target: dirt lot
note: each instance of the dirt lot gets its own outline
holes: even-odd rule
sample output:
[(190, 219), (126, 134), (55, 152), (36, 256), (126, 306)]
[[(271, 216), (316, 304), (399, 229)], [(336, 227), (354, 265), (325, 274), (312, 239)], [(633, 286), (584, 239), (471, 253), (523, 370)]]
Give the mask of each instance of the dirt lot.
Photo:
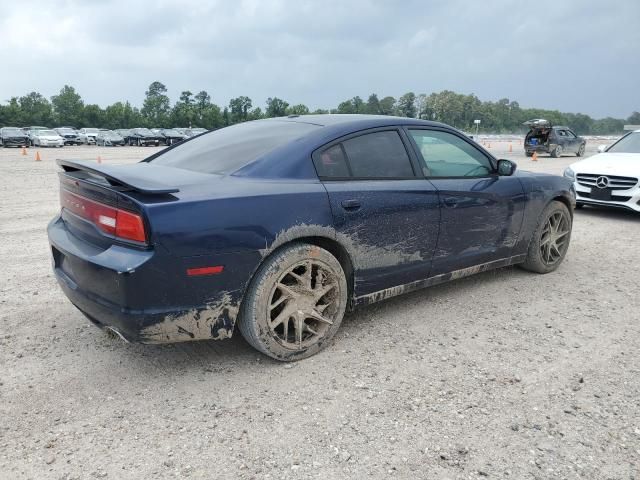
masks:
[[(155, 148), (66, 147), (62, 150), (40, 150), (43, 160), (35, 163), (33, 147), (25, 157), (13, 149), (0, 152), (0, 479), (272, 478), (539, 478), (640, 479), (640, 215), (586, 208), (576, 212), (572, 244), (564, 264), (557, 272), (543, 277), (509, 267), (404, 296), (350, 314), (333, 342), (322, 354), (295, 364), (280, 364), (254, 352), (239, 336), (227, 341), (159, 346), (127, 345), (93, 327), (62, 295), (52, 275), (45, 228), (58, 209), (55, 157), (97, 159), (110, 163), (135, 161)], [(509, 156), (507, 142), (491, 144), (496, 155), (517, 160), (520, 168), (559, 173), (576, 157), (525, 159), (517, 143)]]

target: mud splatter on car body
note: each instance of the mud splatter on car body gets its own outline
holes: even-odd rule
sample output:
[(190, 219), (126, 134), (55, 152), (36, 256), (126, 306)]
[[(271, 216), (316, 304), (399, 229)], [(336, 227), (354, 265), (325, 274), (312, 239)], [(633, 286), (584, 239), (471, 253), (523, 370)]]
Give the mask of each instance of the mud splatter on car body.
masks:
[(170, 314), (162, 321), (145, 327), (140, 334), (141, 343), (168, 343), (197, 340), (213, 339), (218, 340), (232, 337), (232, 335), (239, 308), (238, 303), (233, 301), (231, 296), (228, 292), (224, 292), (219, 300), (207, 302), (204, 308), (193, 308), (180, 314)]

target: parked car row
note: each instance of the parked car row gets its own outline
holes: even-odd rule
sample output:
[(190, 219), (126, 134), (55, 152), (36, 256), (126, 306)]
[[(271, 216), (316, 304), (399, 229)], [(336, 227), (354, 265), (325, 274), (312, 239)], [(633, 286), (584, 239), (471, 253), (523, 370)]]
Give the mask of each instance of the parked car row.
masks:
[(172, 145), (207, 131), (202, 128), (188, 128), (155, 129), (141, 128), (110, 130), (106, 129), (90, 128), (77, 129), (71, 126), (65, 126), (52, 129), (41, 126), (20, 127), (4, 127), (0, 129), (0, 145), (4, 147), (18, 147), (41, 146), (61, 147), (69, 145), (132, 146), (147, 146)]

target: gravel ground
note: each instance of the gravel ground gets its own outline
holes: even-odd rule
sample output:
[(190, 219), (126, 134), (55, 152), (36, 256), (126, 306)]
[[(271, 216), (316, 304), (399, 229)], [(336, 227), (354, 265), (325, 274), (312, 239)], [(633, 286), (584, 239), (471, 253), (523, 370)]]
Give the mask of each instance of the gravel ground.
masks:
[[(0, 477), (4, 479), (281, 478), (535, 478), (640, 479), (640, 356), (638, 350), (640, 307), (640, 215), (586, 208), (576, 212), (572, 244), (563, 266), (551, 275), (534, 275), (515, 268), (500, 269), (390, 300), (350, 314), (327, 349), (315, 357), (293, 364), (280, 364), (253, 351), (239, 336), (224, 341), (158, 346), (127, 345), (90, 325), (62, 294), (53, 278), (44, 226), (58, 209), (55, 157), (96, 159), (99, 154), (104, 162), (132, 162), (151, 152), (154, 148), (67, 147), (62, 150), (39, 150), (44, 161), (35, 163), (33, 147), (25, 157), (16, 150), (0, 150), (0, 382)], [(519, 154), (508, 154), (508, 144), (493, 143), (492, 152), (517, 160), (522, 168), (559, 173), (576, 157), (532, 161)]]

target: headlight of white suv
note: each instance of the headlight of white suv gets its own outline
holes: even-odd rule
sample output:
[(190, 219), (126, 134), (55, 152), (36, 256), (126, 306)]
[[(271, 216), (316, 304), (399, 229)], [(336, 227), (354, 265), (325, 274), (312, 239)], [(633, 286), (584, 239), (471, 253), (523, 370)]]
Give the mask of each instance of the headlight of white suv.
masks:
[(575, 172), (569, 167), (567, 167), (564, 171), (563, 176), (573, 181), (575, 181)]

